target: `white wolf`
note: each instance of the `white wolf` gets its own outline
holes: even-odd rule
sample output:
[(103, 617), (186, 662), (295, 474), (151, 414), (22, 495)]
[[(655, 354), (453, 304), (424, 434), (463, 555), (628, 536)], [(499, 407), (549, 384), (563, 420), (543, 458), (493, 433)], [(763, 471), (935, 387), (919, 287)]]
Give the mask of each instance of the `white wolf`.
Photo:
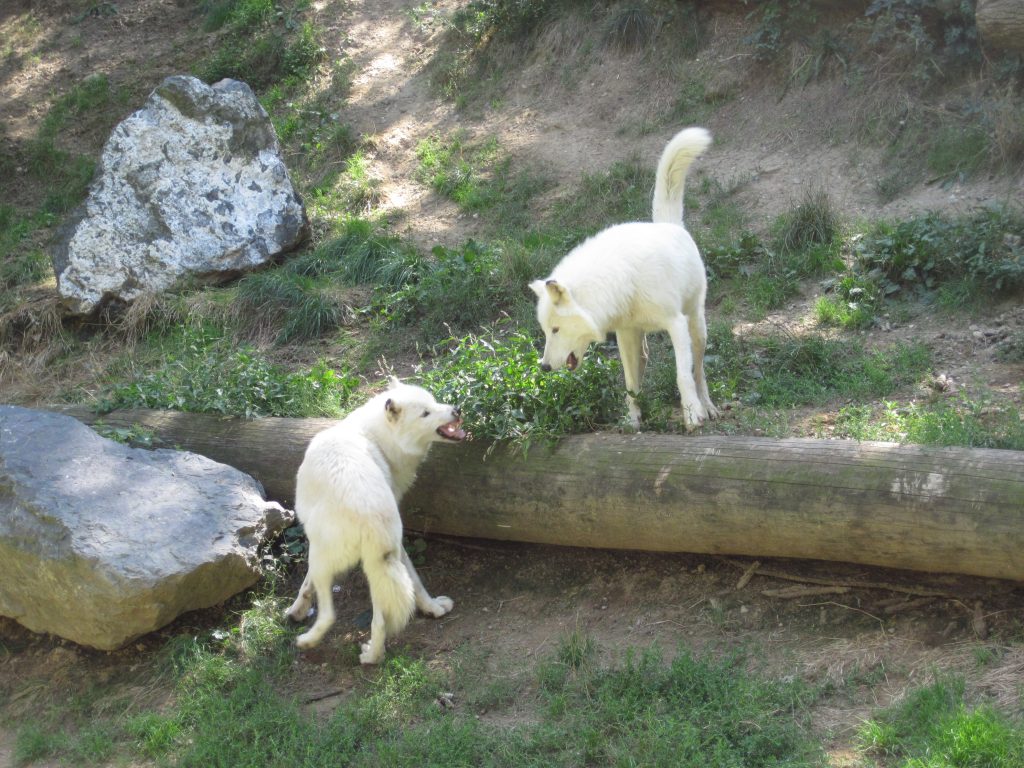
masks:
[(582, 243), (564, 257), (548, 278), (531, 282), (530, 287), (538, 295), (537, 316), (546, 338), (542, 369), (576, 368), (591, 342), (602, 341), (611, 330), (615, 332), (624, 373), (630, 423), (639, 429), (641, 413), (633, 395), (639, 391), (646, 360), (645, 332), (667, 329), (674, 347), (677, 383), (681, 396), (683, 416), (687, 428), (696, 426), (719, 413), (710, 398), (704, 373), (706, 272), (697, 247), (682, 223), (685, 178), (691, 163), (709, 146), (711, 139), (706, 129), (693, 127), (680, 131), (664, 149), (657, 167), (651, 222), (636, 222), (611, 226)]
[(318, 644), (335, 619), (332, 595), (333, 579), (361, 562), (369, 584), (373, 610), (369, 642), (362, 646), (360, 660), (363, 664), (378, 664), (383, 658), (386, 635), (397, 633), (407, 624), (416, 607), (429, 616), (440, 617), (451, 611), (454, 602), (446, 596), (430, 597), (402, 545), (402, 523), (397, 502), (414, 481), (417, 469), (433, 442), (464, 440), (459, 409), (439, 403), (426, 390), (392, 380), (391, 387), (312, 439), (297, 473), (296, 512), (309, 540), (309, 570), (294, 603), (285, 611), (288, 617), (299, 622), (306, 617), (315, 594), (319, 614), (311, 628), (297, 638), (297, 645), (305, 650)]

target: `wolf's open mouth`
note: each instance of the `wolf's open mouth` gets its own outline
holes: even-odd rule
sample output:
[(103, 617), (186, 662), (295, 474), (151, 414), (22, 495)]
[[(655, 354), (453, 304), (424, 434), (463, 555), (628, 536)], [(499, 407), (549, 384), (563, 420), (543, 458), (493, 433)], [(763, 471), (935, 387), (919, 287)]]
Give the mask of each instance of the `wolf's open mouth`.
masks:
[(461, 417), (455, 420), (439, 427), (436, 431), (444, 439), (455, 441), (460, 441), (465, 439), (466, 435), (465, 431), (461, 427), (463, 423)]
[(566, 361), (566, 364), (569, 370), (575, 370), (578, 364), (578, 360), (574, 353), (570, 352), (570, 353)]

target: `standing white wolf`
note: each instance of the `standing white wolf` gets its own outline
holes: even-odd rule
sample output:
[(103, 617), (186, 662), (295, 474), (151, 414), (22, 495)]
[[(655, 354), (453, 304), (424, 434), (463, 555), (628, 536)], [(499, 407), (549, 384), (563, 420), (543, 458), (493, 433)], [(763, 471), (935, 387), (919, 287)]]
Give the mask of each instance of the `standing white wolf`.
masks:
[(652, 207), (652, 223), (638, 222), (614, 225), (589, 238), (564, 257), (548, 278), (529, 284), (538, 297), (537, 316), (546, 338), (542, 369), (576, 368), (591, 342), (603, 341), (609, 331), (615, 331), (625, 379), (629, 417), (635, 429), (640, 426), (640, 411), (633, 394), (638, 393), (646, 361), (645, 333), (658, 330), (668, 330), (675, 352), (677, 384), (681, 394), (684, 423), (691, 428), (719, 415), (709, 396), (704, 373), (704, 355), (707, 335), (704, 311), (707, 286), (705, 268), (695, 243), (682, 224), (685, 181), (690, 164), (710, 145), (710, 135), (705, 129), (693, 127), (680, 131), (665, 148), (658, 163)]
[(335, 576), (343, 574), (360, 562), (369, 584), (373, 610), (369, 643), (363, 644), (360, 660), (363, 664), (377, 664), (383, 659), (386, 636), (399, 632), (407, 624), (415, 608), (435, 618), (450, 612), (454, 602), (446, 596), (430, 597), (402, 545), (402, 524), (397, 503), (414, 481), (417, 469), (433, 442), (456, 442), (466, 438), (458, 408), (438, 403), (426, 390), (392, 380), (391, 387), (312, 439), (297, 473), (296, 512), (309, 540), (309, 570), (295, 601), (285, 614), (296, 622), (305, 619), (315, 594), (319, 614), (311, 628), (297, 638), (298, 648), (307, 649), (318, 644), (335, 619), (332, 589)]

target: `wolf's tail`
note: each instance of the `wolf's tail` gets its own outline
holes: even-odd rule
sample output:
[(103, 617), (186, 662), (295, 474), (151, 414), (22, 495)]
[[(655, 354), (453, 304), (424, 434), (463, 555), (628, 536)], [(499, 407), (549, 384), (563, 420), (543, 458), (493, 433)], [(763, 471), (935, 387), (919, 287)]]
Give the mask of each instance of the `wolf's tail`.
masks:
[(686, 176), (691, 163), (705, 151), (711, 142), (711, 135), (705, 128), (693, 127), (680, 131), (668, 144), (662, 154), (657, 167), (654, 195), (652, 205), (652, 220), (656, 223), (668, 223), (683, 224), (683, 201)]
[(363, 559), (363, 568), (368, 581), (374, 609), (380, 609), (384, 615), (386, 632), (389, 636), (399, 632), (405, 627), (415, 611), (415, 602), (414, 589), (410, 574), (402, 561), (399, 553), (392, 551), (382, 558), (379, 552)]

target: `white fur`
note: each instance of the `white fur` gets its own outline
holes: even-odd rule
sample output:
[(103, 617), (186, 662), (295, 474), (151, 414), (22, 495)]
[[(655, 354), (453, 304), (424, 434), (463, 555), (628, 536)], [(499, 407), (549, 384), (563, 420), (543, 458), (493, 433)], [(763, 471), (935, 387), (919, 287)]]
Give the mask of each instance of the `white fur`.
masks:
[(332, 590), (334, 578), (360, 563), (369, 582), (373, 611), (369, 643), (363, 644), (360, 661), (367, 665), (381, 662), (386, 637), (402, 630), (417, 607), (425, 614), (438, 618), (452, 610), (453, 600), (443, 596), (433, 598), (427, 593), (402, 545), (402, 524), (397, 503), (415, 479), (416, 470), (432, 444), (444, 440), (437, 430), (444, 425), (451, 425), (450, 439), (463, 439), (458, 409), (438, 403), (425, 389), (393, 381), (391, 387), (312, 439), (296, 476), (296, 512), (309, 540), (309, 570), (296, 599), (285, 614), (296, 622), (305, 619), (315, 595), (319, 613), (312, 627), (296, 640), (302, 650), (316, 646), (334, 621)]
[(657, 168), (651, 223), (638, 222), (613, 225), (585, 241), (564, 257), (547, 279), (534, 281), (530, 286), (538, 296), (537, 316), (546, 338), (542, 365), (546, 368), (574, 367), (581, 362), (591, 342), (602, 341), (611, 330), (615, 332), (624, 371), (630, 422), (637, 429), (640, 424), (640, 411), (633, 396), (638, 393), (646, 360), (645, 333), (660, 330), (668, 331), (675, 351), (677, 382), (681, 395), (684, 423), (691, 428), (719, 415), (711, 400), (704, 375), (706, 272), (696, 245), (682, 224), (684, 183), (689, 166), (710, 144), (710, 134), (702, 128), (688, 128), (678, 133), (664, 149)]

